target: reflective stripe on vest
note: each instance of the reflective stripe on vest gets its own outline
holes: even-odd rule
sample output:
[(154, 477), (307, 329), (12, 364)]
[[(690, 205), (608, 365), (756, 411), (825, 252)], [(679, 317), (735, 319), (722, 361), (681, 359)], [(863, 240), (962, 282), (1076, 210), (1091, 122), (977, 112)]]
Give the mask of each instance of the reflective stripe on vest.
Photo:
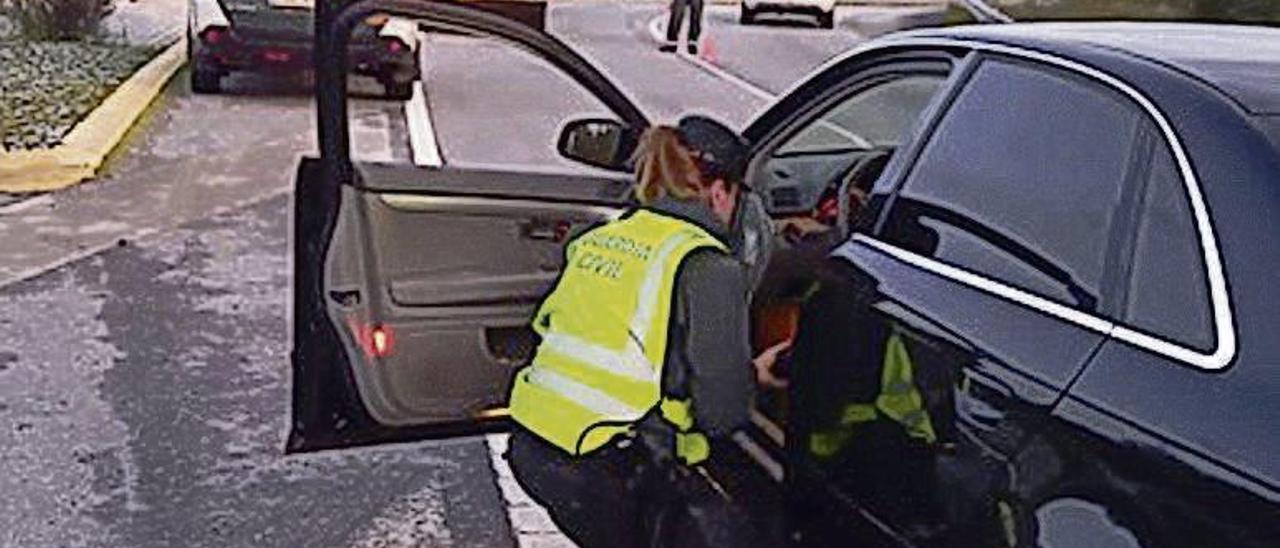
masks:
[(924, 407), (923, 398), (914, 380), (914, 364), (900, 335), (895, 333), (887, 340), (885, 353), (882, 363), (881, 386), (875, 404), (857, 403), (848, 404), (842, 410), (838, 427), (812, 432), (809, 438), (809, 451), (816, 456), (831, 457), (841, 450), (852, 438), (852, 427), (873, 421), (882, 414), (902, 426), (909, 436), (931, 444), (936, 443), (936, 434), (928, 414)]
[(727, 252), (727, 247), (693, 223), (639, 209), (628, 216), (585, 233), (567, 246), (565, 271), (555, 289), (546, 297), (534, 318), (534, 329), (543, 337), (531, 365), (518, 373), (509, 404), (514, 420), (571, 454), (586, 454), (602, 446), (660, 404), (661, 415), (677, 429), (677, 453), (691, 463), (707, 457), (706, 440), (694, 430), (690, 403), (662, 398), (661, 385), (675, 280), (680, 263), (694, 250), (707, 247)]
[(880, 394), (876, 399), (876, 408), (905, 428), (910, 436), (931, 444), (936, 441), (936, 434), (924, 406), (923, 398), (914, 380), (914, 365), (901, 336), (896, 333), (888, 339), (884, 360)]

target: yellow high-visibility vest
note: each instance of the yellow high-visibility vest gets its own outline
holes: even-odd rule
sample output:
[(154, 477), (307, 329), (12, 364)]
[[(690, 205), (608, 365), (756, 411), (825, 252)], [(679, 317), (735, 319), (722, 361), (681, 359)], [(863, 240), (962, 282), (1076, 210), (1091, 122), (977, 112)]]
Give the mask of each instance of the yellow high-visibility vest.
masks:
[(817, 430), (809, 435), (809, 452), (820, 457), (831, 457), (847, 446), (853, 436), (853, 427), (874, 421), (882, 415), (902, 426), (909, 436), (932, 446), (937, 440), (937, 436), (924, 404), (923, 397), (915, 382), (915, 367), (901, 335), (894, 333), (887, 340), (882, 365), (880, 391), (873, 403), (850, 403), (843, 408), (838, 423), (830, 428)]
[(705, 437), (696, 431), (689, 402), (665, 397), (661, 389), (676, 275), (683, 260), (696, 249), (711, 248), (728, 253), (727, 246), (693, 223), (640, 208), (621, 219), (586, 232), (567, 245), (565, 269), (553, 292), (545, 299), (534, 317), (533, 328), (543, 337), (531, 365), (517, 372), (509, 404), (513, 420), (572, 455), (589, 454), (623, 432), (656, 407), (677, 432), (676, 453), (689, 465), (706, 459), (710, 451)]

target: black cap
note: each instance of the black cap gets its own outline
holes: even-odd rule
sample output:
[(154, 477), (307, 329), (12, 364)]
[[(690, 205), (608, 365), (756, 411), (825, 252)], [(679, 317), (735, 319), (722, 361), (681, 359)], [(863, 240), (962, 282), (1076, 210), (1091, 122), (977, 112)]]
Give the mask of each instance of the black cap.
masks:
[(690, 115), (680, 120), (678, 128), (687, 146), (694, 151), (701, 169), (711, 178), (721, 178), (734, 183), (741, 182), (745, 168), (748, 151), (747, 143), (739, 134), (725, 125), (711, 118), (700, 115)]

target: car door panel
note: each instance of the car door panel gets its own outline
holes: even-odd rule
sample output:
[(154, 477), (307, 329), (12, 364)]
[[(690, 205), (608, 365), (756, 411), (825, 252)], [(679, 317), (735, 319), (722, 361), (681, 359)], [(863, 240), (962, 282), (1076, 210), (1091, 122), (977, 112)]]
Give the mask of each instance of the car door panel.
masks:
[(394, 305), (405, 307), (465, 307), (498, 302), (509, 299), (518, 303), (535, 302), (545, 295), (559, 276), (556, 271), (529, 274), (485, 276), (467, 273), (451, 275), (440, 281), (416, 279), (394, 280), (390, 283), (389, 292)]
[[(1038, 543), (1037, 511), (1072, 488), (1074, 449), (1052, 411), (1106, 343), (1115, 323), (1105, 315), (1114, 308), (1116, 232), (1130, 225), (1115, 221), (1134, 194), (1121, 191), (1136, 179), (1137, 115), (1124, 99), (1076, 76), (1025, 63), (976, 57), (943, 113), (906, 163), (886, 173), (896, 181), (876, 185), (886, 204), (873, 234), (859, 234), (832, 254), (832, 278), (803, 314), (794, 395), (800, 446), (791, 452), (800, 476), (814, 478), (809, 489), (849, 502), (888, 532), (888, 540), (927, 546), (1018, 546)], [(1066, 202), (1052, 192), (1069, 188), (1077, 191), (1070, 215), (1057, 212)], [(1033, 138), (1048, 128), (1071, 147)], [(1061, 505), (1051, 508), (1058, 517), (1076, 511)], [(1094, 175), (1079, 175), (1085, 160)]]
[[(570, 232), (605, 220), (618, 209), (601, 205), (560, 201), (562, 195), (578, 192), (595, 197), (594, 184), (611, 184), (596, 177), (567, 175), (543, 183), (558, 190), (544, 200), (534, 188), (521, 197), (440, 195), (435, 189), (458, 187), (455, 180), (428, 181), (421, 190), (385, 192), (369, 188), (350, 187), (343, 192), (353, 210), (341, 212), (357, 219), (352, 239), (360, 244), (351, 247), (336, 238), (335, 249), (356, 249), (370, 265), (364, 270), (363, 291), (371, 297), (364, 312), (333, 306), (331, 316), (345, 316), (383, 330), (391, 340), (390, 351), (378, 356), (363, 351), (356, 365), (359, 392), (373, 394), (368, 404), (374, 417), (383, 424), (398, 425), (468, 419), (488, 409), (503, 405), (514, 366), (524, 363), (529, 355), (495, 356), (490, 349), (503, 343), (490, 339), (515, 336), (510, 329), (524, 326), (562, 267), (563, 245)], [(522, 187), (523, 173), (487, 172), (485, 178), (498, 188)], [(335, 322), (352, 333), (353, 349), (367, 350), (368, 341), (359, 341), (361, 329)], [(533, 237), (532, 227), (554, 226), (551, 235)], [(333, 254), (330, 261), (343, 262), (341, 255)], [(616, 196), (614, 205), (622, 205), (623, 196)]]
[(1280, 537), (1280, 491), (1268, 468), (1275, 470), (1275, 426), (1259, 418), (1276, 405), (1270, 395), (1277, 384), (1272, 365), (1264, 362), (1243, 363), (1226, 372), (1215, 374), (1170, 362), (1167, 357), (1112, 339), (1102, 349), (1055, 412), (1062, 424), (1060, 438), (1072, 440), (1081, 465), (1074, 479), (1088, 496), (1078, 497), (1105, 509), (1115, 522), (1108, 528), (1123, 531), (1149, 546), (1270, 546)]
[[(1078, 371), (1106, 338), (1101, 334), (1060, 322), (1044, 313), (915, 266), (857, 238), (835, 253), (847, 265), (834, 268), (849, 280), (831, 284), (854, 297), (820, 293), (801, 322), (821, 322), (821, 329), (801, 323), (794, 407), (797, 439), (810, 447), (797, 449), (797, 466), (834, 501), (845, 500), (913, 543), (978, 543), (1006, 535), (1002, 513), (1016, 506), (1018, 496), (1033, 497), (1045, 474), (1060, 473), (1061, 468), (1025, 457), (1043, 446), (1037, 426)], [(925, 443), (911, 437), (880, 408), (876, 419), (861, 424), (848, 404), (875, 401), (889, 362), (887, 355), (893, 339), (901, 340), (921, 403), (937, 440)], [(843, 438), (835, 451), (812, 442), (832, 435)], [(850, 531), (816, 532), (820, 539), (839, 538)], [(1006, 499), (991, 499), (996, 492), (1008, 494)]]
[[(346, 4), (320, 2), (317, 8), (316, 63), (321, 158), (303, 160), (296, 180), (294, 213), (293, 420), (286, 450), (298, 452), (474, 433), (497, 426), (513, 371), (529, 360), (537, 340), (527, 324), (538, 302), (555, 283), (569, 237), (609, 218), (629, 203), (630, 178), (621, 162), (606, 163), (613, 171), (566, 164), (538, 171), (518, 166), (420, 166), (391, 163), (353, 163), (344, 66), (348, 33), (371, 15), (384, 13), (418, 22), (419, 30), (459, 32), (500, 41), (546, 61), (545, 68), (559, 72), (596, 99), (627, 136), (649, 125), (643, 113), (595, 67), (554, 37), (509, 18), (447, 2), (376, 0)], [(559, 143), (555, 135), (546, 135), (545, 143)]]
[[(460, 424), (501, 414), (514, 368), (527, 362), (535, 341), (527, 325), (537, 303), (555, 282), (563, 260), (563, 247), (570, 235), (616, 215), (627, 202), (625, 176), (536, 173), (490, 170), (434, 170), (412, 166), (360, 165), (351, 184), (341, 184), (332, 237), (324, 252), (323, 309), (334, 336), (327, 351), (312, 349), (315, 358), (348, 369), (348, 409), (336, 423), (325, 417), (327, 406), (315, 400), (303, 404), (314, 412), (310, 419), (333, 430), (363, 412), (374, 425), (351, 426), (372, 441), (425, 435), (416, 427)], [(300, 220), (315, 213), (315, 208), (300, 200), (295, 212)], [(294, 263), (299, 272), (317, 263), (300, 253)], [(312, 440), (336, 433), (312, 424)], [(301, 437), (294, 450), (308, 449)], [(340, 434), (345, 445), (357, 440)]]

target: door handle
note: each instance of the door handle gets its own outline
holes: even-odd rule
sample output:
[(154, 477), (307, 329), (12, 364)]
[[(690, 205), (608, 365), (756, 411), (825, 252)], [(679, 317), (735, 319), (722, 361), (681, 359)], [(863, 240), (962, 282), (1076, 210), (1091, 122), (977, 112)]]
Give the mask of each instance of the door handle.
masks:
[(1012, 389), (996, 380), (976, 375), (965, 370), (956, 394), (956, 404), (958, 415), (974, 426), (988, 430), (996, 429), (1007, 415), (1006, 405), (1013, 397)]
[(349, 307), (359, 305), (361, 301), (361, 295), (359, 290), (331, 290), (327, 292), (329, 297), (333, 302), (345, 307)]
[(558, 243), (565, 241), (572, 225), (569, 221), (563, 220), (552, 221), (538, 220), (533, 220), (526, 223), (522, 229), (522, 237), (531, 240), (547, 241)]

